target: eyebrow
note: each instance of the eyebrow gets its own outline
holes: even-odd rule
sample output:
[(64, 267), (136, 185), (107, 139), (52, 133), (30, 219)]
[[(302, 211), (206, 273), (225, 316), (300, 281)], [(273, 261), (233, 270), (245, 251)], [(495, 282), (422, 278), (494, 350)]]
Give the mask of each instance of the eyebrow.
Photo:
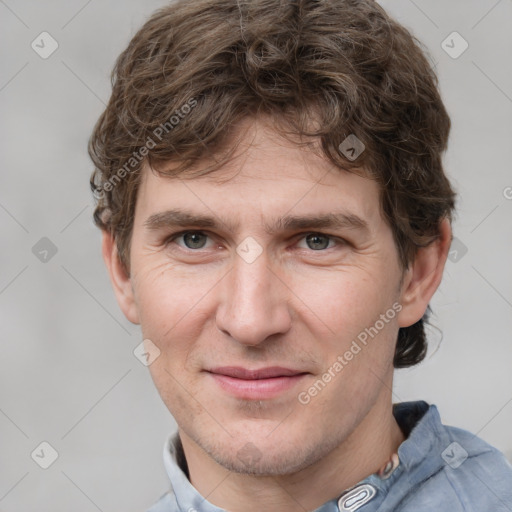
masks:
[[(271, 234), (281, 231), (290, 231), (304, 229), (354, 229), (365, 232), (370, 232), (368, 222), (353, 213), (343, 212), (336, 212), (323, 214), (294, 216), (289, 215), (276, 219), (269, 224), (265, 223), (264, 228), (267, 234)], [(222, 221), (212, 216), (204, 215), (180, 209), (172, 209), (157, 213), (149, 216), (143, 224), (147, 230), (154, 231), (172, 227), (191, 227), (221, 229), (227, 229), (233, 232), (237, 231), (239, 227), (239, 222), (228, 220)]]

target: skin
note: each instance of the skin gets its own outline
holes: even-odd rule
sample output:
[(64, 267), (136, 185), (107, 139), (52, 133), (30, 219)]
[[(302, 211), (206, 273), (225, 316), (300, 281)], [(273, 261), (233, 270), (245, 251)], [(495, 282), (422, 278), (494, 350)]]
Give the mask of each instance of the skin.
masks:
[[(241, 141), (236, 158), (209, 176), (183, 179), (158, 176), (145, 166), (137, 200), (130, 254), (130, 273), (123, 271), (112, 236), (104, 232), (103, 253), (120, 307), (130, 321), (141, 325), (143, 337), (152, 341), (162, 353), (150, 366), (151, 376), (165, 404), (177, 422), (193, 485), (210, 503), (233, 512), (313, 510), (382, 467), (405, 439), (392, 414), (393, 351), (398, 330), (420, 320), (441, 279), (452, 235), (448, 219), (441, 222), (439, 240), (420, 250), (408, 269), (401, 269), (391, 230), (380, 213), (377, 184), (361, 174), (338, 170), (317, 154), (279, 138), (266, 118), (247, 119), (240, 127)], [(278, 365), (307, 372), (296, 385), (272, 398), (259, 400), (236, 397), (223, 390), (206, 370), (218, 366), (240, 366), (251, 369)], [(351, 227), (266, 231), (265, 226), (286, 215), (310, 216), (332, 212), (351, 212), (367, 222), (367, 231)], [(348, 350), (359, 334), (374, 323), (395, 304), (402, 308), (306, 405), (298, 400), (299, 393), (306, 391)], [(195, 225), (149, 229), (144, 222), (151, 216), (172, 208), (212, 216), (220, 225), (206, 229)], [(249, 236), (260, 245), (262, 253), (249, 264), (235, 250)], [(171, 234), (186, 230), (197, 231), (191, 249), (191, 236), (172, 239)], [(198, 169), (212, 163), (204, 159), (193, 168)], [(319, 239), (307, 236), (312, 233), (324, 233)]]

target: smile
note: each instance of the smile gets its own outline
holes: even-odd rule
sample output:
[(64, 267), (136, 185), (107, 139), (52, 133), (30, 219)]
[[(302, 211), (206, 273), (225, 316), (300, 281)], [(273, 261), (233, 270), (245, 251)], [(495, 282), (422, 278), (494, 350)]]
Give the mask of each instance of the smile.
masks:
[(250, 370), (239, 367), (220, 367), (207, 371), (211, 376), (218, 386), (226, 392), (238, 398), (250, 400), (259, 400), (272, 398), (292, 388), (309, 373), (280, 367), (272, 367), (255, 370)]

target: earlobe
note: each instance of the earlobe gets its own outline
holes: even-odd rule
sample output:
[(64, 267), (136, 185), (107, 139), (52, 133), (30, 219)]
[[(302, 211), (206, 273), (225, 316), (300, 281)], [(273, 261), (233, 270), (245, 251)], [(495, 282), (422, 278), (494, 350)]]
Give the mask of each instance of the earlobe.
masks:
[(117, 301), (121, 309), (128, 320), (135, 324), (139, 324), (138, 308), (136, 303), (131, 280), (120, 260), (116, 244), (112, 235), (108, 231), (103, 231), (102, 246), (102, 253), (110, 278)]
[(441, 281), (452, 238), (450, 221), (446, 218), (441, 221), (439, 232), (439, 237), (427, 247), (419, 248), (414, 260), (405, 274), (401, 292), (401, 301), (402, 309), (398, 317), (398, 323), (400, 327), (409, 327), (422, 318), (432, 297), (437, 289)]

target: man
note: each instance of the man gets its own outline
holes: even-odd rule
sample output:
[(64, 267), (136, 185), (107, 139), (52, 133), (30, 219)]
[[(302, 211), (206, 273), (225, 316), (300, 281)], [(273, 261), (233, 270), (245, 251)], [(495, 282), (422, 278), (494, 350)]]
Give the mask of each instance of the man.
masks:
[(501, 453), (468, 432), (442, 425), (436, 406), (423, 402), (392, 404), (393, 369), (420, 363), (426, 352), (424, 325), (429, 302), (440, 283), (450, 244), (454, 194), (441, 166), (450, 126), (433, 71), (414, 38), (371, 0), (280, 1), (276, 0), (180, 0), (155, 13), (120, 56), (114, 70), (112, 96), (91, 137), (90, 152), (96, 168), (90, 182), (98, 202), (94, 219), (103, 232), (103, 254), (121, 310), (132, 323), (140, 324), (153, 381), (180, 430), (165, 444), (164, 461), (173, 487), (149, 510), (162, 511), (399, 511), (512, 510), (512, 469)]

